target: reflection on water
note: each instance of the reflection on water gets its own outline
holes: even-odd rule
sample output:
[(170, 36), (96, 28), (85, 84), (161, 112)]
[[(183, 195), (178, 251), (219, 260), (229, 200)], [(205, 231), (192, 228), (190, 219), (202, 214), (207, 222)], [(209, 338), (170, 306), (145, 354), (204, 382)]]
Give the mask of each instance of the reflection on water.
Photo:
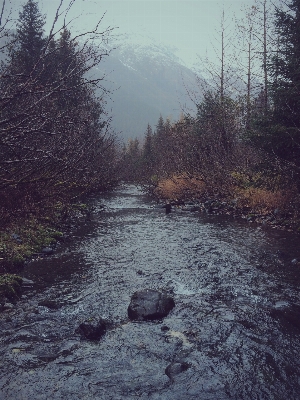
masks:
[[(171, 399), (299, 399), (300, 388), (299, 365), (300, 302), (299, 297), (300, 275), (300, 257), (299, 238), (292, 234), (243, 223), (228, 217), (182, 212), (178, 209), (168, 215), (134, 186), (126, 186), (92, 201), (96, 211), (91, 220), (81, 224), (76, 231), (72, 242), (63, 244), (53, 257), (33, 262), (24, 270), (24, 276), (34, 282), (17, 305), (1, 315), (1, 362), (0, 389), (3, 399)], [(132, 293), (141, 288), (165, 289), (174, 295), (176, 306), (164, 321), (135, 323), (127, 320), (127, 309)], [(81, 321), (94, 317), (104, 317), (112, 322), (111, 328), (99, 342), (82, 341), (75, 331)], [(189, 367), (171, 379), (165, 374), (166, 367), (172, 363), (187, 363)]]

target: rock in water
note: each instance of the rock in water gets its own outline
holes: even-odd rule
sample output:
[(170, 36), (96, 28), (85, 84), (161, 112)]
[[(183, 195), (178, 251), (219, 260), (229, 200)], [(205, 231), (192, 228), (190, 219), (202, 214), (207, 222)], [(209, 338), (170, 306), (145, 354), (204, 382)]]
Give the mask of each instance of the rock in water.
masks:
[(170, 365), (169, 364), (165, 370), (165, 374), (172, 380), (177, 375), (187, 370), (190, 366), (191, 365), (185, 362), (172, 362)]
[(158, 320), (163, 318), (167, 316), (170, 311), (174, 308), (175, 304), (173, 298), (166, 294), (166, 293), (151, 289), (145, 289), (137, 292), (133, 294), (130, 304), (128, 308), (128, 315), (131, 320), (141, 321), (150, 320)]
[(167, 203), (165, 207), (166, 209), (166, 214), (167, 214), (171, 213), (172, 209), (172, 208), (171, 204)]
[(86, 321), (80, 324), (78, 328), (77, 328), (75, 332), (80, 334), (83, 339), (94, 340), (100, 340), (101, 337), (105, 334), (106, 330), (106, 322), (102, 319), (100, 318), (97, 322), (93, 321)]
[(46, 255), (50, 255), (53, 254), (54, 251), (53, 248), (49, 247), (46, 247), (42, 249), (42, 253)]

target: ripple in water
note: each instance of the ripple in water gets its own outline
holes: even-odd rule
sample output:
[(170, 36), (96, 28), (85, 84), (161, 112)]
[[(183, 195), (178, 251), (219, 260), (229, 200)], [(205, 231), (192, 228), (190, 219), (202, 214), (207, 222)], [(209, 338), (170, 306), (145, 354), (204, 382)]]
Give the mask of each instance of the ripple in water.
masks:
[[(300, 268), (295, 259), (300, 261), (299, 238), (288, 233), (264, 229), (225, 217), (184, 212), (178, 209), (167, 215), (136, 187), (128, 185), (92, 201), (96, 209), (91, 221), (80, 224), (71, 244), (64, 244), (53, 257), (31, 263), (24, 271), (24, 276), (36, 284), (27, 290), (19, 303), (1, 315), (1, 359), (0, 392), (3, 399), (160, 399), (239, 399), (300, 399), (299, 356), (300, 311), (299, 296)], [(165, 290), (173, 295), (176, 306), (163, 321), (134, 323), (127, 319), (127, 309), (131, 296), (136, 290), (150, 288)], [(111, 321), (108, 331), (99, 342), (83, 341), (75, 332), (76, 327), (85, 319), (105, 318)]]

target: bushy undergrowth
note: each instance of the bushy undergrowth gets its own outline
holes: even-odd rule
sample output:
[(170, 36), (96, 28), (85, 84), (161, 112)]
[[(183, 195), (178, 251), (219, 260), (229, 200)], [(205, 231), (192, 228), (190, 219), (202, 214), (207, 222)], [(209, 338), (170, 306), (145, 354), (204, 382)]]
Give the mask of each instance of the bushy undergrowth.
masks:
[(223, 208), (218, 210), (218, 212), (232, 213), (240, 215), (250, 220), (265, 221), (264, 217), (269, 217), (268, 221), (276, 222), (278, 226), (284, 226), (299, 231), (300, 221), (298, 210), (300, 201), (297, 189), (294, 187), (272, 190), (265, 187), (256, 187), (258, 181), (247, 179), (247, 184), (245, 184), (245, 179), (237, 179), (228, 190), (228, 194), (223, 197), (217, 189), (213, 192), (211, 187), (207, 187), (201, 176), (195, 176), (193, 177), (187, 174), (175, 175), (169, 178), (159, 180), (156, 187), (153, 192), (154, 196), (165, 201), (169, 201), (175, 204), (180, 204), (189, 201), (204, 203), (208, 200), (214, 200), (223, 203)]
[(21, 292), (22, 278), (16, 275), (12, 274), (2, 274), (4, 275), (0, 275), (0, 305), (4, 304), (5, 298), (6, 298), (12, 302), (19, 298), (20, 292)]
[(24, 261), (36, 253), (40, 252), (43, 247), (53, 245), (57, 240), (63, 236), (63, 233), (51, 227), (48, 222), (43, 224), (39, 221), (35, 219), (29, 219), (31, 220), (16, 221), (9, 226), (4, 231), (0, 231), (0, 268), (2, 264), (2, 270), (8, 270), (13, 267), (17, 267), (23, 265)]

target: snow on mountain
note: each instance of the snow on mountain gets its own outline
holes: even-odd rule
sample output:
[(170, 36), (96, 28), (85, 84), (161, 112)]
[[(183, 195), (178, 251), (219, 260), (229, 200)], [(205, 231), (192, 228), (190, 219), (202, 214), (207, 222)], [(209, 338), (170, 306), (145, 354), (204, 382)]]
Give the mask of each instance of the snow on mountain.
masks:
[(99, 66), (101, 72), (107, 76), (105, 86), (113, 92), (108, 100), (107, 109), (111, 110), (113, 118), (112, 123), (113, 128), (120, 133), (120, 137), (126, 141), (128, 138), (143, 137), (148, 123), (154, 128), (161, 114), (164, 119), (169, 118), (174, 121), (178, 119), (183, 110), (194, 110), (194, 105), (187, 92), (186, 87), (190, 89), (196, 86), (195, 74), (176, 56), (176, 49), (154, 42), (151, 38), (126, 36), (119, 39), (115, 49)]

